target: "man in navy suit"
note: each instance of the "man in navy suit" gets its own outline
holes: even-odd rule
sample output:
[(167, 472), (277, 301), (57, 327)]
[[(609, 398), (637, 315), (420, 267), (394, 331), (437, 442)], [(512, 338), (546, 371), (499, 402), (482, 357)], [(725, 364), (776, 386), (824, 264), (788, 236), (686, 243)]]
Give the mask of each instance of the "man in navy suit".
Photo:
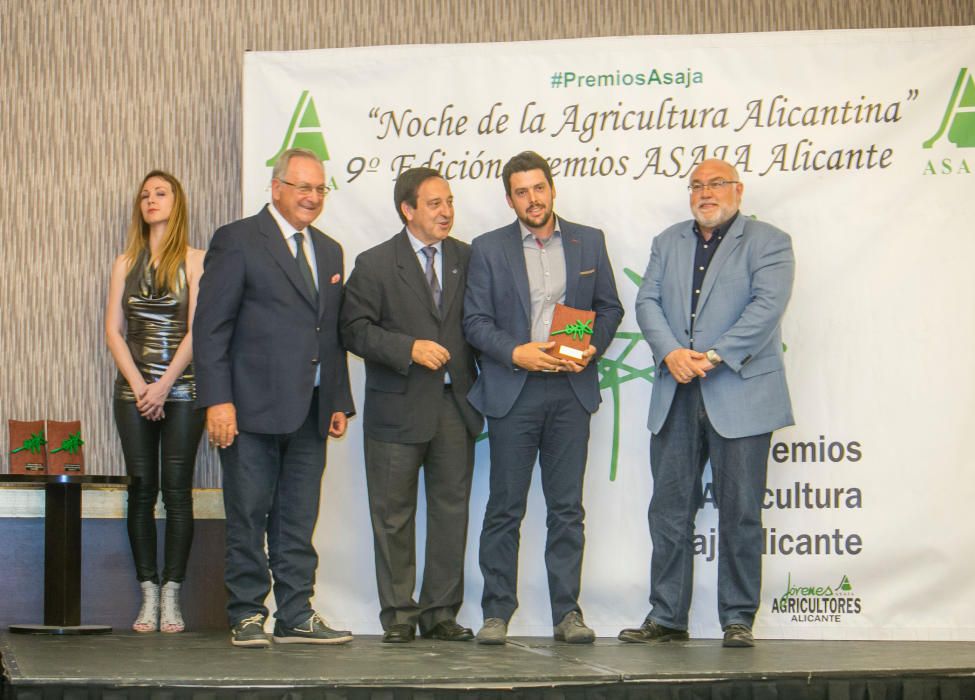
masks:
[(686, 639), (692, 587), (694, 518), (701, 503), (701, 474), (710, 458), (719, 519), (718, 610), (726, 647), (752, 647), (754, 642), (751, 630), (760, 600), (763, 543), (762, 512), (771, 431), (794, 423), (784, 370), (781, 323), (794, 283), (794, 259), (790, 236), (776, 228), (738, 213), (744, 187), (734, 167), (720, 160), (707, 160), (692, 171), (689, 187), (693, 219), (671, 226), (653, 240), (649, 264), (636, 300), (637, 321), (651, 348), (657, 368), (648, 420), (653, 491), (649, 511), (649, 526), (652, 542), (650, 612), (640, 628), (624, 629), (619, 636), (622, 641), (652, 643)]
[(226, 584), (233, 645), (245, 647), (269, 647), (264, 628), (268, 610), (264, 603), (272, 583), (277, 606), (273, 638), (276, 643), (336, 644), (351, 641), (351, 632), (332, 629), (310, 606), (318, 560), (311, 538), (317, 519), (327, 436), (341, 437), (354, 410), (349, 384), (346, 355), (339, 341), (338, 322), (342, 297), (343, 255), (339, 244), (310, 225), (320, 216), (328, 189), (322, 164), (311, 150), (293, 149), (283, 152), (272, 172), (272, 202), (256, 215), (221, 227), (213, 236), (206, 258), (193, 330), (198, 404), (206, 408), (209, 441), (221, 448), (226, 524)]
[[(518, 217), (514, 223), (480, 236), (473, 241), (465, 298), (464, 328), (467, 339), (480, 353), (480, 374), (467, 398), (487, 417), (491, 458), (490, 493), (480, 539), (480, 565), (484, 580), (482, 603), (484, 623), (476, 638), (481, 644), (505, 644), (508, 622), (517, 608), (517, 571), (520, 530), (535, 462), (539, 460), (547, 513), (546, 563), (555, 640), (590, 644), (596, 635), (585, 625), (578, 601), (584, 541), (582, 494), (591, 416), (600, 403), (596, 361), (611, 342), (623, 315), (602, 231), (555, 217), (553, 208), (555, 188), (547, 160), (528, 150), (510, 159), (501, 172), (508, 203)], [(590, 347), (579, 361), (559, 359), (547, 353), (555, 303), (596, 313)]]

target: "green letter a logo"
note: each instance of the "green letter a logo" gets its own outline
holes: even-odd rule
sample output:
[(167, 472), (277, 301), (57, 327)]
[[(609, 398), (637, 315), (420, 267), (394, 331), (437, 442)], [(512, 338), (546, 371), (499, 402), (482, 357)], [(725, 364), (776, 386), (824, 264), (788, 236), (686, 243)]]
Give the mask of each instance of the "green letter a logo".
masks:
[(929, 149), (948, 130), (948, 140), (960, 148), (975, 147), (975, 81), (969, 71), (965, 68), (961, 68), (939, 129), (933, 136), (922, 144), (922, 148)]
[(289, 148), (304, 148), (312, 151), (323, 161), (329, 161), (328, 152), (322, 132), (319, 119), (313, 100), (309, 95), (309, 90), (304, 90), (301, 95), (293, 113), (285, 138), (278, 152), (267, 161), (266, 165), (271, 167), (282, 153)]

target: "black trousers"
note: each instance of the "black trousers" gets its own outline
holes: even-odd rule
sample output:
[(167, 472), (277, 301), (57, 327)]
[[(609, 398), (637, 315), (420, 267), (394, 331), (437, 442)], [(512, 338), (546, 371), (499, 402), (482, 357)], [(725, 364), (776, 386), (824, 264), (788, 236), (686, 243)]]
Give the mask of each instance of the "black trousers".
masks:
[(139, 414), (135, 402), (115, 399), (114, 413), (123, 451), (127, 473), (133, 480), (128, 489), (128, 532), (138, 580), (159, 583), (160, 579), (157, 563), (157, 545), (154, 507), (161, 487), (166, 513), (165, 559), (161, 582), (183, 582), (193, 536), (192, 482), (197, 450), (204, 426), (205, 410), (194, 408), (194, 403), (187, 401), (170, 401), (165, 404), (165, 418), (151, 422)]
[[(430, 441), (421, 443), (389, 443), (365, 437), (364, 447), (369, 504), (374, 537), (377, 584), (381, 608), (380, 619), (384, 630), (395, 624), (419, 625), (422, 634), (441, 622), (455, 619), (462, 604), (464, 591), (464, 561), (467, 538), (468, 510), (474, 459), (474, 439), (468, 432), (452, 391), (445, 390), (440, 400), (438, 429)], [(422, 466), (426, 496), (426, 539), (424, 573), (418, 602), (414, 597), (416, 578), (416, 547), (415, 524), (419, 475)], [(431, 406), (419, 410), (436, 410)]]

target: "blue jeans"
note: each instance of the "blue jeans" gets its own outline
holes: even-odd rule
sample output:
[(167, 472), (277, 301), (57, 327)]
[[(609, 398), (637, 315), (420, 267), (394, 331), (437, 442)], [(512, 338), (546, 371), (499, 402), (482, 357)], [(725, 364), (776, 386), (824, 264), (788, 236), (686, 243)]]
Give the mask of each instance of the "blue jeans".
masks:
[(771, 433), (741, 438), (724, 438), (717, 433), (708, 419), (698, 380), (689, 384), (678, 386), (668, 417), (661, 431), (651, 437), (650, 452), (653, 490), (648, 517), (652, 543), (650, 611), (647, 619), (670, 628), (687, 630), (693, 583), (693, 541), (695, 517), (703, 498), (701, 478), (705, 464), (711, 459), (714, 491), (719, 517), (718, 562), (718, 610), (721, 627), (739, 623), (751, 627), (760, 602), (763, 543), (762, 510)]
[(521, 394), (508, 414), (501, 418), (488, 418), (490, 453), (490, 491), (480, 539), (480, 566), (484, 579), (482, 606), (484, 618), (500, 618), (508, 622), (517, 608), (517, 578), (521, 523), (526, 511), (529, 489), (536, 460), (540, 463), (542, 488), (547, 508), (545, 557), (553, 624), (558, 624), (567, 613), (578, 610), (584, 540), (583, 484), (588, 447), (590, 415), (576, 397), (566, 375), (531, 375), (527, 380)]
[(318, 392), (316, 388), (305, 422), (292, 434), (261, 434), (241, 431), (232, 445), (221, 451), (226, 519), (226, 545), (225, 582), (228, 593), (227, 609), (230, 626), (255, 613), (267, 616), (268, 610), (264, 603), (272, 585), (277, 606), (275, 617), (288, 627), (295, 627), (305, 622), (312, 614), (310, 599), (313, 593), (318, 559), (312, 538), (319, 512), (319, 500), (326, 453), (326, 442), (318, 430)]

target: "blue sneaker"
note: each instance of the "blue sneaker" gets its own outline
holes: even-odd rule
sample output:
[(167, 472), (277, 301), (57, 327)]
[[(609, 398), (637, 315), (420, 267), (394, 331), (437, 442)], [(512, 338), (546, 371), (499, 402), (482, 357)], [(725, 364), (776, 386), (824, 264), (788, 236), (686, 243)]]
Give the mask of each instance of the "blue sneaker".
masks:
[(251, 648), (266, 648), (270, 646), (270, 642), (264, 630), (265, 617), (259, 613), (243, 619), (233, 626), (231, 632), (231, 643), (235, 646)]
[(285, 626), (280, 620), (276, 620), (273, 636), (274, 642), (278, 644), (300, 643), (309, 644), (343, 644), (353, 641), (352, 632), (345, 630), (335, 630), (329, 627), (326, 621), (317, 613), (313, 613), (305, 623), (293, 628)]

